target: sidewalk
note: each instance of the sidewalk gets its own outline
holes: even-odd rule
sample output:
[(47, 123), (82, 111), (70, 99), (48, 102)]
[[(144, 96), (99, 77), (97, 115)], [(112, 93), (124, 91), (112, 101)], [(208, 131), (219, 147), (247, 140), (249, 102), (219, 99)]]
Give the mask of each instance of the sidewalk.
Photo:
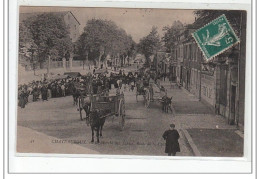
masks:
[(227, 120), (221, 116), (215, 115), (211, 108), (200, 101), (196, 100), (194, 95), (188, 93), (186, 90), (177, 88), (177, 87), (172, 88), (169, 81), (164, 81), (160, 83), (167, 89), (168, 95), (173, 97), (173, 107), (175, 112), (174, 116), (174, 120), (176, 127), (180, 129), (188, 142), (192, 151), (195, 156), (222, 157), (243, 157), (243, 144), (244, 140), (243, 135), (237, 128), (235, 125), (228, 125)]
[(179, 89), (176, 85), (172, 86), (168, 80), (166, 78), (166, 81), (161, 81), (161, 85), (163, 85), (167, 90), (167, 92), (168, 96), (172, 97), (172, 103), (175, 110), (176, 114), (214, 114), (214, 111), (212, 111), (211, 107), (205, 104), (198, 100), (198, 98), (184, 89)]

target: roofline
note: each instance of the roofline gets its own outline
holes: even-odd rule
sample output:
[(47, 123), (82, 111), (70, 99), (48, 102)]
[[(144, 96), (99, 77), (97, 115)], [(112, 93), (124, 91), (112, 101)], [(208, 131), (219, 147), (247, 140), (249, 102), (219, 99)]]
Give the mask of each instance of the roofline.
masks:
[(81, 24), (80, 23), (71, 11), (67, 11), (71, 13), (71, 14), (78, 23), (80, 26)]
[(34, 14), (40, 13), (38, 14), (49, 13), (63, 13), (61, 12), (66, 13), (70, 13), (78, 23), (80, 26), (81, 24), (80, 23), (71, 11), (60, 11), (56, 12), (58, 11), (55, 11), (51, 12), (26, 12), (24, 13), (22, 12), (18, 14), (31, 14), (36, 13)]

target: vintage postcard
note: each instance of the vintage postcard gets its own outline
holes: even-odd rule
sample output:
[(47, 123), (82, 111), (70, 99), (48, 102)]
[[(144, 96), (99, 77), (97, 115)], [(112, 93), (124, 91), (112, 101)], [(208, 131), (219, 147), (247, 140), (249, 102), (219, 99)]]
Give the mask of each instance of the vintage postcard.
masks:
[(143, 156), (189, 156), (212, 157), (244, 157), (244, 125), (246, 120), (244, 116), (245, 102), (245, 74), (246, 54), (246, 41), (247, 11), (239, 10), (177, 9), (110, 8), (92, 8), (19, 6), (19, 42), (17, 106), (17, 136), (16, 153), (68, 154), (128, 155)]

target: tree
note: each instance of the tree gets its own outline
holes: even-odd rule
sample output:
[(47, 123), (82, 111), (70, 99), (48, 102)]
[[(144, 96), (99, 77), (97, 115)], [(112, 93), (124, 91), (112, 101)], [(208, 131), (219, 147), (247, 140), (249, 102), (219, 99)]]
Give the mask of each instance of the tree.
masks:
[(99, 63), (105, 59), (109, 55), (113, 57), (124, 57), (131, 48), (131, 45), (134, 43), (131, 36), (128, 36), (126, 32), (122, 29), (117, 26), (114, 22), (105, 20), (97, 19), (90, 19), (84, 28), (84, 32), (81, 35), (76, 43), (76, 52), (78, 56), (81, 60), (89, 59), (87, 60), (93, 61)]
[(64, 20), (62, 17), (54, 13), (44, 13), (29, 18), (24, 21), (23, 23), (30, 33), (31, 36), (34, 44), (36, 45), (37, 49), (38, 58), (37, 58), (40, 63), (45, 62), (49, 55), (53, 58), (60, 59), (64, 57), (67, 52), (68, 51), (72, 51), (73, 44), (72, 43), (69, 36), (69, 32)]
[(28, 48), (29, 50), (31, 46), (35, 46), (35, 44), (33, 40), (30, 32), (29, 32), (24, 24), (25, 23), (19, 23), (19, 54), (26, 56), (28, 56)]
[(174, 46), (176, 41), (177, 41), (177, 37), (181, 31), (181, 30), (185, 29), (184, 28), (183, 24), (179, 21), (174, 21), (173, 25), (171, 27), (167, 26), (166, 25), (163, 29), (164, 33), (164, 37), (163, 35), (162, 40), (163, 41), (165, 46), (168, 53), (171, 52), (171, 51)]
[(138, 51), (143, 54), (144, 54), (145, 58), (146, 58), (146, 62), (148, 62), (149, 57), (154, 54), (155, 54), (157, 50), (161, 48), (160, 38), (156, 27), (152, 27), (152, 29), (150, 33), (146, 36), (141, 39), (138, 45)]

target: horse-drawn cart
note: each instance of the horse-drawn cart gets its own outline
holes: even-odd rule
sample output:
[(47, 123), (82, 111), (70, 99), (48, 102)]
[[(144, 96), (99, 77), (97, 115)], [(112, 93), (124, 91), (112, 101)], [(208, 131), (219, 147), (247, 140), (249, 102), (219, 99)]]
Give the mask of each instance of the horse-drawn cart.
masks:
[(120, 119), (120, 126), (121, 130), (123, 130), (125, 122), (125, 103), (124, 94), (120, 94), (120, 95), (107, 96), (93, 95), (89, 95), (85, 96), (81, 95), (79, 98), (79, 105), (80, 117), (82, 121), (82, 111), (83, 109), (86, 113), (86, 118), (87, 122), (88, 122), (96, 119), (90, 119), (90, 115), (89, 114), (95, 111), (101, 114), (100, 118), (106, 118), (110, 116), (115, 116)]
[(141, 85), (141, 87), (138, 83), (137, 87), (136, 94), (136, 101), (138, 95), (143, 95), (144, 100), (144, 104), (147, 109), (149, 107), (151, 102), (156, 101), (160, 102), (162, 103), (164, 99), (162, 98), (168, 95), (167, 94), (165, 88), (163, 86), (159, 86), (159, 85), (151, 81), (149, 85)]

